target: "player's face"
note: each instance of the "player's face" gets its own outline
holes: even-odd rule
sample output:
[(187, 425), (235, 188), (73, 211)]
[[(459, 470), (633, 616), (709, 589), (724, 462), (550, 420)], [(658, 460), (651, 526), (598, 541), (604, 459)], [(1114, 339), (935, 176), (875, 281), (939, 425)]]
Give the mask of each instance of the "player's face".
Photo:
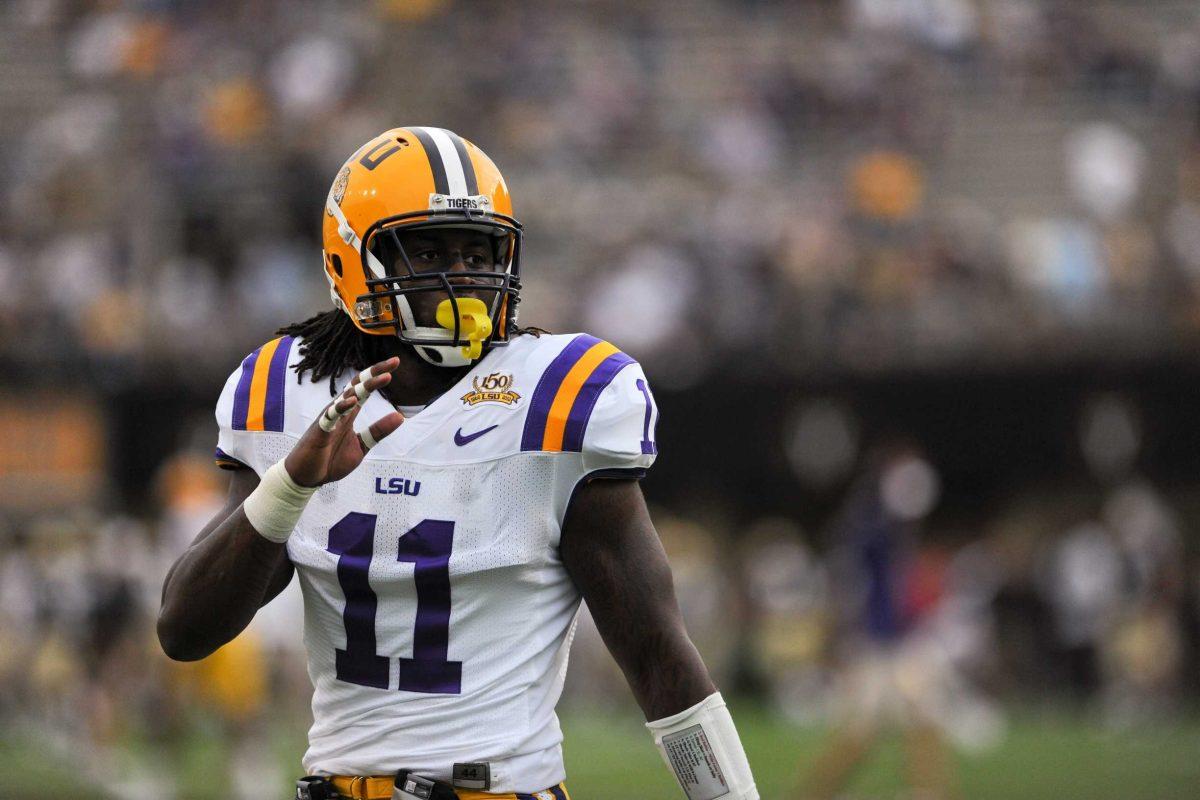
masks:
[[(492, 271), (496, 268), (490, 239), (484, 234), (474, 230), (455, 228), (440, 228), (419, 230), (399, 233), (399, 239), (415, 272), (469, 272)], [(395, 274), (407, 274), (407, 268), (402, 261), (393, 265)]]
[[(448, 273), (457, 297), (476, 297), (490, 307), (497, 294), (493, 291), (473, 291), (471, 286), (494, 286), (499, 282), (485, 277), (460, 275), (460, 273), (499, 272), (491, 239), (485, 234), (475, 230), (456, 228), (432, 228), (399, 233), (399, 241), (415, 273)], [(418, 324), (433, 326), (437, 305), (448, 297), (445, 291), (421, 292), (409, 295), (409, 301)], [(408, 268), (402, 256), (396, 253), (393, 264), (388, 265), (394, 275), (408, 275)], [(432, 278), (428, 285), (438, 285)]]

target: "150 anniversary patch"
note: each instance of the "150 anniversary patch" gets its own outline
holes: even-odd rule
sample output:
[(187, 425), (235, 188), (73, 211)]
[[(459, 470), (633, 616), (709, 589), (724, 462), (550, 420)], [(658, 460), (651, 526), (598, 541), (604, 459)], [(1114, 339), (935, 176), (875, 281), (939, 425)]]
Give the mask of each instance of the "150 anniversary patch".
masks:
[(495, 372), (483, 377), (477, 376), (472, 380), (473, 390), (460, 398), (465, 405), (472, 407), (484, 402), (493, 402), (512, 407), (522, 396), (510, 388), (514, 378), (509, 374)]

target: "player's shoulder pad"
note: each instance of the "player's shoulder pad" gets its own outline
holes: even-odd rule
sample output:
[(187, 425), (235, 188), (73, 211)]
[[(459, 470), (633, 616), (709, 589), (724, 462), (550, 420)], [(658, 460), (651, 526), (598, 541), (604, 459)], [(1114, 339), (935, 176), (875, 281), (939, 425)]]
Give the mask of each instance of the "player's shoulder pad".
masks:
[(304, 394), (311, 393), (314, 387), (303, 387), (297, 383), (293, 367), (300, 359), (300, 338), (290, 336), (281, 336), (272, 339), (247, 355), (227, 379), (217, 404), (215, 413), (220, 431), (216, 460), (219, 466), (233, 468), (243, 465), (255, 466), (251, 447), (245, 443), (255, 434), (288, 432), (291, 427), (288, 423), (298, 410), (292, 407), (302, 403)]
[(653, 462), (656, 454), (653, 433), (657, 412), (642, 368), (634, 359), (609, 342), (587, 334), (553, 336), (543, 346), (552, 351), (529, 399), (521, 445), (523, 450), (582, 453), (586, 470), (621, 469), (642, 472)]

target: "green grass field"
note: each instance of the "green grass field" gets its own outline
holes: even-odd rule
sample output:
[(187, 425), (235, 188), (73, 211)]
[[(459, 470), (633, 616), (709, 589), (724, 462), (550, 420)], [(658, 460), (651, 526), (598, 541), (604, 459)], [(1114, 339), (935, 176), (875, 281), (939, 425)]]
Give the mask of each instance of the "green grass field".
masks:
[[(957, 757), (958, 775), (964, 799), (973, 800), (1182, 800), (1200, 797), (1200, 718), (1118, 733), (1065, 716), (1035, 716), (1018, 714), (1003, 744), (983, 754)], [(568, 781), (574, 800), (666, 800), (681, 797), (638, 720), (628, 716), (610, 717), (575, 713), (564, 716)], [(763, 712), (741, 707), (735, 714), (764, 799), (781, 800), (800, 774), (805, 772), (823, 743), (824, 732), (781, 723)], [(102, 798), (106, 795), (85, 784), (69, 758), (10, 729), (0, 734), (1, 797), (21, 798)], [(857, 775), (847, 796), (860, 799), (906, 797), (903, 781), (904, 765), (899, 744), (888, 740)], [(189, 798), (217, 797), (211, 790), (222, 763), (222, 744), (210, 736), (196, 735), (176, 762)], [(287, 731), (272, 746), (288, 771), (296, 770), (304, 732)], [(280, 786), (278, 792), (264, 791), (264, 800), (289, 797), (289, 786)], [(148, 750), (131, 756), (144, 762), (155, 760)]]

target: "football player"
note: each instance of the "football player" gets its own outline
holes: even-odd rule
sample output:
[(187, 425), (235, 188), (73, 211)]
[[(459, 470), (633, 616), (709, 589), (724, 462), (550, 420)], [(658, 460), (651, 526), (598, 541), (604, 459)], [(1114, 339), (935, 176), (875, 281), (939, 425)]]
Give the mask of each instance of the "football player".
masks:
[(204, 658), (229, 641), (297, 574), (306, 604), (305, 632), (314, 714), (299, 796), (371, 798), (567, 798), (556, 708), (580, 601), (586, 600), (609, 649), (625, 674), (662, 756), (691, 800), (759, 797), (731, 716), (682, 624), (668, 566), (637, 482), (655, 460), (657, 408), (640, 365), (611, 344), (585, 334), (552, 335), (517, 326), (522, 235), (503, 176), (483, 150), (446, 129), (410, 127), (386, 131), (362, 146), (338, 172), (324, 207), (324, 268), (335, 308), (287, 328), (244, 360), (228, 379), (217, 406), (219, 465), (231, 471), (228, 501), (173, 566), (165, 581), (158, 631), (165, 653), (180, 661)]

